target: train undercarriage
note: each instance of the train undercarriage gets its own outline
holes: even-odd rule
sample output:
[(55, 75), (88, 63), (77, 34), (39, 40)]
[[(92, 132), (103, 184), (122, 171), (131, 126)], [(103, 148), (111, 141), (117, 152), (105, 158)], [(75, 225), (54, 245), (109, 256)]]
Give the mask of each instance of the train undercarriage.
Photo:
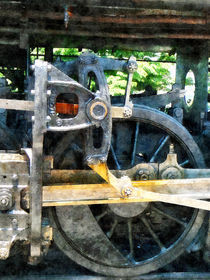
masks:
[[(210, 208), (210, 171), (197, 144), (186, 128), (182, 125), (183, 113), (181, 102), (184, 93), (178, 85), (174, 85), (171, 91), (162, 95), (142, 97), (131, 95), (132, 77), (137, 68), (135, 57), (131, 57), (128, 61), (122, 61), (100, 58), (90, 53), (84, 53), (72, 62), (52, 64), (38, 59), (32, 66), (27, 88), (29, 100), (1, 99), (0, 106), (4, 113), (8, 110), (16, 110), (16, 120), (11, 128), (2, 121), (0, 129), (1, 135), (0, 167), (1, 172), (0, 201), (0, 209), (1, 239), (0, 257), (2, 261), (8, 258), (16, 244), (28, 253), (28, 263), (33, 265), (38, 264), (47, 252), (52, 241), (69, 257), (81, 265), (100, 274), (117, 277), (130, 277), (148, 273), (154, 271), (171, 262), (191, 247), (202, 249), (205, 262), (209, 262), (208, 212)], [(114, 97), (110, 96), (103, 69), (116, 69), (127, 72), (128, 78), (124, 96)], [(164, 107), (171, 102), (169, 115), (157, 109)], [(152, 103), (156, 104), (156, 108), (148, 107)], [(74, 80), (70, 75), (74, 72)]]
[[(0, 197), (0, 278), (14, 274), (16, 280), (18, 276), (11, 268), (16, 265), (17, 255), (21, 260), (20, 277), (24, 280), (24, 264), (38, 270), (47, 258), (52, 268), (65, 259), (67, 276), (59, 279), (78, 279), (76, 274), (71, 278), (67, 272), (73, 269), (72, 261), (89, 270), (82, 279), (88, 279), (88, 273), (99, 275), (99, 279), (194, 279), (210, 279), (209, 269), (210, 255), (210, 225), (209, 221), (210, 199), (210, 118), (209, 78), (210, 6), (209, 0), (198, 1), (192, 0), (146, 0), (140, 1), (62, 0), (40, 1), (17, 0), (13, 1), (0, 1)], [(135, 92), (133, 84), (139, 61), (135, 57), (135, 51), (159, 53), (164, 52), (177, 57), (171, 63), (176, 63), (175, 83), (167, 93), (156, 94), (156, 89)], [(107, 78), (112, 71), (123, 73), (127, 80), (124, 92), (116, 96), (108, 85)], [(185, 87), (187, 76), (190, 71), (194, 72), (195, 88), (193, 100), (186, 102)], [(197, 266), (186, 269), (183, 259), (195, 254), (203, 269), (197, 270)], [(76, 57), (63, 55), (64, 62), (60, 60), (55, 48), (76, 48)], [(118, 50), (130, 51), (130, 58), (114, 59), (113, 54)], [(143, 61), (158, 63), (153, 58), (144, 56)], [(109, 50), (110, 56), (102, 57), (101, 50)], [(163, 275), (167, 265), (169, 274)]]

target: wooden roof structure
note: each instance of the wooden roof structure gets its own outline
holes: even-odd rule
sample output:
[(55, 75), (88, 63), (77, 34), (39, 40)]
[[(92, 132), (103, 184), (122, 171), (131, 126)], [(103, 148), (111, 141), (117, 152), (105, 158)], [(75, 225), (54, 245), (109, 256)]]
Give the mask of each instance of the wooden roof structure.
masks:
[(119, 48), (145, 50), (160, 51), (168, 50), (174, 47), (181, 40), (184, 44), (188, 40), (210, 41), (210, 0), (104, 0), (74, 0), (68, 1), (50, 0), (42, 1), (36, 0), (32, 1), (27, 0), (23, 1), (0, 1), (0, 46), (8, 45), (22, 48), (26, 48), (28, 44), (32, 46), (72, 47), (98, 49), (99, 48)]

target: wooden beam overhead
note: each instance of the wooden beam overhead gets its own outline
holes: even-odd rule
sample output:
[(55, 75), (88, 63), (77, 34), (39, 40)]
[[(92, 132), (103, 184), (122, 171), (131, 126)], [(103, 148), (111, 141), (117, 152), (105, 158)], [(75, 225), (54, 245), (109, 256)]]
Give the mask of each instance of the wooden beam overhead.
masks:
[[(129, 1), (127, 0), (117, 0), (113, 2), (112, 0), (97, 0), (75, 1), (64, 0), (40, 1), (36, 0), (34, 1), (0, 1), (0, 34), (1, 36), (0, 45), (16, 45), (25, 47), (22, 34), (28, 36), (29, 45), (31, 42), (37, 46), (49, 45), (57, 47), (63, 47), (64, 45), (68, 47), (83, 47), (96, 48), (100, 43), (95, 41), (107, 41), (101, 46), (113, 48), (117, 46), (124, 46), (129, 50), (133, 44), (134, 49), (144, 41), (144, 46), (148, 46), (148, 42), (154, 40), (161, 46), (167, 45), (170, 40), (170, 46), (174, 47), (179, 40), (210, 40), (210, 0), (199, 1), (191, 0), (140, 0)], [(64, 25), (64, 4), (72, 11), (69, 17), (67, 28)], [(76, 38), (76, 42), (68, 45), (69, 39)]]

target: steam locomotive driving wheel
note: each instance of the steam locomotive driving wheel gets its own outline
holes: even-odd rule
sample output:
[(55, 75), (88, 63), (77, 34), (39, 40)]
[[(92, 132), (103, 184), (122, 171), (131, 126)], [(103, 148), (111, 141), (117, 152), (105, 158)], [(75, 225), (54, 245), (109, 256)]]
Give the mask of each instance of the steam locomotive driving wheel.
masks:
[[(194, 239), (202, 225), (204, 217), (204, 211), (197, 210), (187, 207), (155, 202), (143, 202), (131, 204), (118, 204), (83, 206), (57, 207), (51, 210), (51, 218), (54, 229), (54, 240), (60, 249), (73, 260), (89, 269), (102, 274), (122, 277), (135, 276), (153, 271), (166, 265), (182, 254)], [(126, 120), (113, 120), (112, 142), (108, 159), (108, 165), (110, 169), (119, 169), (126, 170), (141, 162), (163, 162), (169, 150), (170, 143), (174, 143), (174, 149), (178, 156), (178, 163), (184, 167), (204, 167), (203, 159), (198, 147), (186, 129), (171, 117), (157, 110), (142, 106), (134, 106), (132, 117)], [(140, 170), (136, 180), (152, 179), (151, 174), (148, 170)]]

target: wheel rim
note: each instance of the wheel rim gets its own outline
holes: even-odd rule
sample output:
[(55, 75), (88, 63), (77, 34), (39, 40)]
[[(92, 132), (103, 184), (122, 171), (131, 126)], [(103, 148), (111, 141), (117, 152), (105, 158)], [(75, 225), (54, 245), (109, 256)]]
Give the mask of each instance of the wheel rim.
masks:
[[(129, 218), (121, 217), (116, 213), (109, 209), (105, 205), (99, 206), (77, 206), (52, 209), (50, 214), (53, 225), (55, 229), (54, 234), (55, 241), (60, 248), (72, 259), (78, 263), (92, 270), (106, 275), (119, 276), (133, 276), (150, 272), (159, 268), (170, 262), (180, 255), (191, 242), (201, 227), (204, 215), (203, 211), (199, 211), (184, 207), (178, 206), (164, 205), (169, 211), (161, 208), (163, 204), (159, 203), (154, 203), (145, 206), (139, 215)], [(160, 128), (174, 138), (180, 145), (184, 149), (185, 153), (190, 160), (187, 164), (191, 163), (194, 166), (204, 167), (204, 162), (201, 154), (197, 146), (187, 131), (178, 123), (171, 118), (159, 111), (142, 106), (134, 107), (132, 121), (136, 121), (155, 126), (158, 130)], [(170, 241), (165, 242), (166, 237), (162, 234), (167, 232), (163, 225), (163, 221), (170, 221), (170, 230), (175, 231), (170, 237)], [(127, 233), (127, 242), (124, 238), (115, 232), (123, 232), (126, 227)], [(161, 226), (154, 225), (159, 216)], [(136, 233), (136, 227), (145, 228)], [(131, 238), (134, 234), (138, 236), (135, 239)], [(179, 224), (179, 230), (175, 230)], [(137, 240), (141, 241), (137, 245)], [(124, 168), (128, 167), (125, 163)], [(135, 222), (135, 228), (132, 227)], [(148, 243), (144, 241), (148, 239)], [(180, 216), (177, 217), (178, 212)], [(116, 168), (116, 162), (114, 162)]]

